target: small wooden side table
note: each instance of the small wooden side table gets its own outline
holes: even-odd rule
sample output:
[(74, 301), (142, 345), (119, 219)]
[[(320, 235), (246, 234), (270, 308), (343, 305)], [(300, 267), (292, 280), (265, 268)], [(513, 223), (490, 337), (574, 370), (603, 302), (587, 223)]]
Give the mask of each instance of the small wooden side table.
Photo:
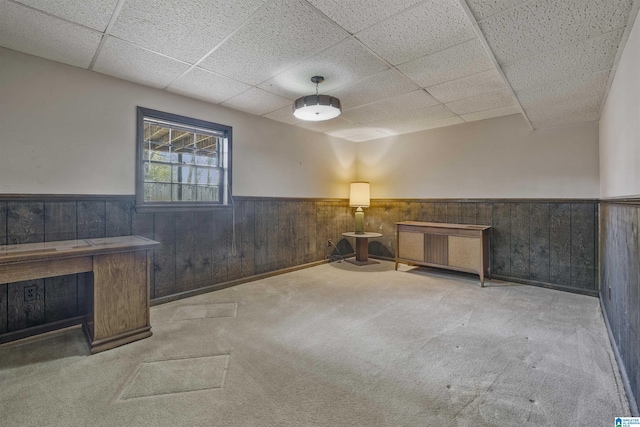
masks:
[(368, 238), (375, 238), (383, 236), (381, 233), (370, 232), (366, 232), (362, 234), (357, 234), (354, 232), (345, 232), (341, 234), (346, 237), (352, 237), (356, 239), (356, 255), (355, 259), (346, 259), (346, 261), (358, 266), (374, 264), (379, 264), (379, 261), (369, 260), (368, 257)]

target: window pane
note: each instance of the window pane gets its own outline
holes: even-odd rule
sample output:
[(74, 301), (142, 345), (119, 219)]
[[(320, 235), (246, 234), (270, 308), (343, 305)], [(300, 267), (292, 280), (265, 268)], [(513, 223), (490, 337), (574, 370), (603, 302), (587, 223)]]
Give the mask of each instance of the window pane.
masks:
[(218, 185), (220, 182), (220, 173), (218, 169), (201, 167), (197, 169), (197, 175), (196, 182), (197, 184), (214, 185)]
[(168, 151), (170, 147), (165, 147), (165, 151), (156, 150), (152, 150), (144, 149), (144, 157), (145, 161), (171, 162), (170, 154)]
[(192, 150), (187, 150), (189, 151), (178, 151), (175, 155), (174, 153), (175, 158), (174, 163), (187, 164), (194, 164), (196, 155), (195, 157)]
[(216, 153), (212, 153), (204, 150), (200, 150), (196, 152), (196, 164), (216, 167), (220, 165), (218, 165), (218, 158)]
[(176, 183), (195, 184), (196, 180), (196, 172), (195, 167), (191, 166), (181, 166), (173, 165), (172, 168), (172, 182)]
[(196, 186), (192, 185), (173, 184), (172, 189), (172, 195), (173, 201), (196, 201)]
[(214, 186), (197, 186), (197, 193), (198, 201), (211, 201), (218, 202), (219, 200), (218, 191), (218, 187)]
[(188, 151), (192, 151), (194, 148), (194, 132), (187, 132), (179, 130), (172, 130), (172, 135), (171, 144), (175, 152)]
[(171, 166), (169, 165), (158, 164), (150, 163), (145, 163), (145, 182), (171, 182)]
[(214, 136), (206, 135), (196, 134), (196, 148), (201, 150), (205, 149), (213, 152), (217, 151), (217, 142), (218, 138)]
[(152, 202), (157, 201), (171, 201), (171, 184), (166, 184), (144, 183), (144, 201)]

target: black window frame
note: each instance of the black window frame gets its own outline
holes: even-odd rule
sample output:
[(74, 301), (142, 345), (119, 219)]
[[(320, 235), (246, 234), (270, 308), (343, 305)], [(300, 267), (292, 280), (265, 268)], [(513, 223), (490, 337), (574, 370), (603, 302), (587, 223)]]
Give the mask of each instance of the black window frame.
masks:
[[(232, 195), (232, 127), (217, 123), (137, 106), (136, 161), (136, 211), (160, 211), (199, 210), (217, 208), (231, 208), (233, 204)], [(222, 180), (222, 187), (220, 191), (220, 201), (144, 201), (144, 192), (145, 175), (144, 162), (144, 125), (145, 117), (200, 129), (224, 133), (226, 141), (226, 164), (222, 165), (226, 171)]]

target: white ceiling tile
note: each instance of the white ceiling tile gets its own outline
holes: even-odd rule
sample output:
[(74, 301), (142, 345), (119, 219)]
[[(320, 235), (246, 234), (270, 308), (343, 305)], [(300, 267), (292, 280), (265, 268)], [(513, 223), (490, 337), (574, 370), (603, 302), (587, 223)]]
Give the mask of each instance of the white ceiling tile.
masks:
[(369, 122), (365, 122), (366, 125), (372, 127), (382, 130), (392, 129), (405, 126), (419, 124), (426, 124), (438, 120), (451, 117), (455, 115), (452, 111), (442, 104), (418, 110), (402, 115)]
[(264, 117), (289, 124), (296, 124), (302, 122), (302, 121), (294, 116), (292, 109), (292, 105), (287, 105), (287, 106), (264, 115), (262, 116)]
[(173, 92), (214, 103), (219, 103), (248, 90), (250, 86), (245, 84), (211, 72), (195, 67), (186, 74), (175, 81), (169, 86), (168, 90)]
[(622, 36), (623, 30), (618, 30), (602, 36), (567, 46), (529, 58), (502, 66), (505, 75), (516, 93), (527, 88), (539, 86), (551, 82), (570, 78), (576, 75), (597, 72), (610, 69), (613, 65), (617, 49)]
[(282, 96), (293, 98), (315, 93), (315, 86), (309, 79), (317, 75), (323, 76), (325, 80), (319, 87), (320, 93), (331, 93), (334, 89), (352, 84), (352, 83), (389, 68), (386, 64), (351, 38), (348, 38), (313, 57), (300, 63), (259, 85), (263, 89)]
[(545, 104), (524, 109), (531, 122), (536, 129), (598, 120), (600, 104), (602, 99), (602, 95), (576, 100), (571, 100), (567, 102), (554, 104)]
[(0, 46), (51, 60), (83, 68), (88, 68), (100, 42), (102, 34), (79, 25), (73, 24), (11, 2), (0, 2)]
[(67, 20), (104, 32), (109, 22), (119, 0), (68, 0), (62, 1), (40, 0), (15, 0), (18, 2)]
[(371, 140), (378, 139), (390, 136), (390, 135), (384, 132), (376, 130), (376, 131), (371, 132), (363, 134), (347, 137), (343, 138), (350, 141), (355, 142), (362, 142)]
[(428, 122), (404, 126), (396, 128), (390, 130), (386, 130), (387, 133), (394, 135), (399, 135), (409, 133), (417, 132), (436, 128), (449, 126), (459, 124), (464, 122), (461, 118), (457, 116), (453, 116), (448, 118), (440, 119)]
[(467, 0), (468, 5), (474, 16), (478, 21), (514, 6), (523, 3), (528, 0)]
[(422, 4), (385, 21), (375, 25), (357, 34), (356, 37), (373, 50), (394, 65), (400, 64), (444, 49), (476, 37), (474, 30), (466, 14), (457, 0), (427, 0)]
[(368, 0), (365, 5), (361, 0), (307, 0), (314, 6), (334, 21), (351, 33), (354, 34), (411, 6), (418, 3), (423, 0)]
[(480, 41), (476, 38), (441, 51), (414, 60), (398, 66), (398, 69), (422, 87), (426, 87), (452, 80), (487, 70), (492, 69), (494, 66), (487, 56), (485, 51)]
[(273, 94), (257, 88), (251, 88), (251, 89), (226, 101), (220, 105), (258, 115), (263, 115), (282, 108), (288, 105), (292, 105), (292, 100)]
[(517, 95), (524, 108), (529, 108), (537, 105), (542, 106), (547, 105), (551, 105), (579, 99), (592, 97), (598, 95), (603, 95), (607, 87), (610, 71), (605, 71), (599, 73), (581, 76), (548, 84), (543, 86), (528, 89), (518, 93)]
[(502, 64), (533, 55), (624, 27), (630, 11), (632, 0), (535, 0), (493, 16), (481, 22), (480, 26), (498, 62)]
[(516, 102), (510, 91), (506, 90), (478, 95), (474, 97), (464, 99), (445, 104), (446, 106), (456, 113), (459, 114), (464, 114), (514, 105)]
[(467, 122), (482, 120), (492, 118), (521, 113), (520, 109), (516, 104), (511, 106), (503, 107), (499, 108), (486, 110), (462, 115), (460, 116)]
[(241, 29), (224, 44), (201, 63), (202, 67), (250, 84), (258, 84), (348, 37), (348, 33), (337, 29), (335, 25), (324, 19), (307, 4), (299, 0), (276, 0), (265, 8), (259, 16), (254, 17), (250, 23)]
[(419, 87), (410, 81), (395, 70), (389, 69), (360, 81), (342, 88), (330, 94), (339, 98), (342, 104), (343, 110), (354, 108), (369, 103), (397, 95), (417, 90)]
[(462, 99), (473, 97), (480, 94), (498, 91), (507, 88), (498, 72), (494, 69), (479, 73), (448, 82), (426, 88), (430, 94), (440, 101), (445, 103)]
[(304, 121), (296, 125), (296, 126), (304, 128), (310, 130), (320, 132), (325, 132), (346, 127), (353, 124), (339, 117), (330, 120), (313, 122), (313, 121), (308, 122)]
[(153, 53), (115, 38), (109, 36), (104, 44), (102, 49), (94, 66), (94, 71), (150, 86), (163, 88), (183, 73), (188, 70), (189, 65), (164, 56)]
[(126, 0), (112, 30), (113, 35), (157, 52), (192, 63), (197, 61), (263, 5), (264, 0), (240, 0), (236, 1), (216, 0), (194, 0), (186, 1), (164, 0)]
[(440, 103), (422, 89), (419, 89), (411, 92), (372, 103), (343, 112), (342, 116), (346, 119), (355, 122), (372, 121), (385, 118), (404, 114), (419, 109), (439, 104)]
[(352, 123), (347, 123), (342, 127), (326, 132), (325, 133), (331, 136), (342, 138), (356, 137), (356, 136), (378, 132), (376, 129), (363, 126), (358, 124)]

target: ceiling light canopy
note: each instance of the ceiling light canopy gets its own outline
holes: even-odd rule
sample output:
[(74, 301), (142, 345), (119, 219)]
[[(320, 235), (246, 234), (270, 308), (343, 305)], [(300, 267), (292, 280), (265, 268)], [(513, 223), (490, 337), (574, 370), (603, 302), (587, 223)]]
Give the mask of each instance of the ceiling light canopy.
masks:
[(316, 94), (304, 96), (296, 99), (293, 105), (293, 113), (296, 118), (307, 121), (321, 121), (333, 119), (341, 114), (341, 104), (338, 98), (327, 95), (318, 95), (318, 85), (324, 81), (324, 77), (320, 76), (314, 76), (310, 80), (316, 84)]

